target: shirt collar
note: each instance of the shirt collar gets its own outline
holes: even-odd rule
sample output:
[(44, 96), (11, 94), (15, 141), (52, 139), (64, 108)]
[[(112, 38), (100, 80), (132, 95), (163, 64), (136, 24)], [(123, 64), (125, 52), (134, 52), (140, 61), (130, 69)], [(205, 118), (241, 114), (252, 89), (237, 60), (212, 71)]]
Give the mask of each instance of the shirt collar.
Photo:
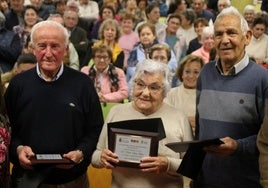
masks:
[[(58, 72), (55, 77), (54, 77), (52, 81), (56, 81), (63, 73), (63, 68), (64, 70), (63, 62), (62, 64), (59, 71)], [(39, 77), (44, 80), (47, 81), (42, 75), (39, 68), (39, 67), (38, 63), (36, 66), (36, 70)]]
[[(229, 75), (235, 75), (237, 74), (245, 68), (249, 63), (249, 56), (246, 54), (245, 54), (241, 61), (233, 66), (229, 72), (228, 76)], [(225, 75), (223, 73), (221, 63), (219, 58), (218, 60), (217, 60), (215, 65), (217, 69), (221, 75)]]

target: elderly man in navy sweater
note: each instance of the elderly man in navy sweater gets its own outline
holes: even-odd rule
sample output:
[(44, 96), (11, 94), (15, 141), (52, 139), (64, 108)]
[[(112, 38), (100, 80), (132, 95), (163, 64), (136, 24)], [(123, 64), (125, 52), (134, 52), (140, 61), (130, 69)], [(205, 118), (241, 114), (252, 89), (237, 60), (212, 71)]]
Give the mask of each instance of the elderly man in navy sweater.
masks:
[[(103, 123), (102, 111), (99, 102), (98, 96), (91, 81), (88, 76), (63, 65), (62, 59), (68, 48), (68, 34), (66, 29), (61, 25), (53, 21), (43, 21), (35, 25), (32, 30), (31, 37), (31, 41), (37, 60), (37, 66), (14, 77), (11, 81), (5, 95), (5, 101), (12, 129), (12, 135), (10, 147), (10, 157), (13, 164), (13, 179), (14, 187), (33, 187), (52, 188), (56, 187), (75, 188), (88, 188), (87, 168), (90, 162), (92, 153), (95, 149)], [(61, 165), (46, 164), (38, 165), (34, 165), (32, 158), (38, 154), (60, 154), (64, 158), (73, 161), (69, 164)]]
[(218, 146), (212, 146), (204, 148), (207, 153), (205, 157), (201, 171), (198, 178), (194, 183), (195, 187), (202, 188), (257, 188), (261, 187), (259, 180), (260, 178), (258, 166), (258, 161), (259, 153), (256, 144), (256, 138), (264, 117), (267, 106), (266, 102), (268, 98), (268, 71), (256, 63), (250, 60), (245, 51), (245, 47), (249, 42), (251, 37), (251, 33), (245, 20), (235, 8), (230, 7), (223, 10), (218, 16), (214, 24), (215, 44), (219, 58), (216, 62), (211, 62), (205, 65), (200, 74), (197, 85), (197, 122), (196, 134), (198, 139), (206, 139), (219, 138), (225, 143)]

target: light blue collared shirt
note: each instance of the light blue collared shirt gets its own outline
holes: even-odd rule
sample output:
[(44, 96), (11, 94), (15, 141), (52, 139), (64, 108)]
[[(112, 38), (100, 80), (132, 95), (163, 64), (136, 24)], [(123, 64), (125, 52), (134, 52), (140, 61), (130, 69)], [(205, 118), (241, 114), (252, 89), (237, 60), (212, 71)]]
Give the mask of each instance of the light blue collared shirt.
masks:
[[(228, 75), (235, 75), (237, 74), (245, 68), (249, 63), (249, 58), (248, 54), (245, 53), (245, 54), (241, 61), (233, 66), (230, 70)], [(217, 60), (215, 65), (217, 69), (220, 73), (222, 75), (224, 75), (221, 64), (220, 60), (221, 59)]]
[[(56, 81), (63, 73), (63, 71), (64, 67), (63, 62), (58, 72), (55, 77), (54, 77), (52, 81)], [(44, 80), (47, 81), (42, 75), (39, 68), (39, 67), (38, 63), (36, 66), (36, 70), (39, 77)]]

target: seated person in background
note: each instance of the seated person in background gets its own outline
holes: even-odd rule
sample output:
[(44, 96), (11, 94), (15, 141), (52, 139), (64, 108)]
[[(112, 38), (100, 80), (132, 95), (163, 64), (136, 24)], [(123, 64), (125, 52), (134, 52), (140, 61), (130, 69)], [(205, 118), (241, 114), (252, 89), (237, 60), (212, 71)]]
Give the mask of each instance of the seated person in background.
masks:
[(119, 12), (120, 18), (120, 23), (122, 20), (122, 16), (123, 18), (125, 14), (131, 14), (133, 16), (134, 20), (134, 26), (138, 23), (142, 21), (144, 21), (144, 19), (142, 17), (143, 15), (141, 10), (137, 7), (137, 3), (136, 0), (125, 0), (126, 2), (125, 1), (126, 5), (124, 9), (123, 7)]
[[(114, 106), (110, 111), (106, 119), (106, 122), (103, 127), (96, 149), (93, 154), (91, 163), (94, 167), (112, 169), (112, 187), (128, 187), (151, 188), (161, 188), (165, 187), (174, 188), (183, 188), (183, 177), (176, 172), (182, 160), (182, 153), (177, 153), (165, 146), (166, 143), (171, 142), (179, 142), (192, 140), (192, 132), (187, 117), (180, 111), (169, 105), (164, 103), (163, 100), (170, 87), (170, 78), (169, 69), (166, 64), (157, 62), (153, 60), (147, 59), (137, 64), (137, 68), (132, 80), (133, 102), (122, 104)], [(135, 119), (146, 119), (149, 118), (161, 118), (162, 120), (166, 135), (166, 138), (159, 141), (158, 156), (152, 157), (148, 156), (144, 157), (140, 160), (139, 168), (130, 168), (117, 166), (118, 162), (119, 162), (117, 154), (108, 149), (107, 123)]]
[(186, 39), (182, 36), (176, 36), (176, 33), (181, 23), (181, 18), (179, 15), (175, 14), (170, 14), (172, 15), (169, 15), (166, 22), (167, 26), (165, 31), (165, 43), (167, 43), (170, 47), (171, 49), (174, 53), (176, 57), (177, 62), (180, 62), (186, 54)]
[(266, 22), (263, 18), (259, 17), (258, 17), (254, 19), (252, 26), (252, 36), (250, 42), (248, 46), (246, 46), (246, 51), (250, 57), (253, 57), (258, 64), (264, 64), (268, 63), (268, 37), (265, 33), (267, 27)]
[(91, 66), (86, 66), (81, 69), (81, 73), (82, 72), (88, 75), (93, 82), (96, 90), (99, 96), (100, 102), (122, 102), (123, 100), (128, 98), (128, 87), (125, 75), (122, 69), (115, 67), (112, 62), (112, 52), (110, 48), (104, 45), (103, 45), (93, 47), (92, 52), (92, 56), (94, 64), (90, 67)]
[[(159, 44), (158, 40), (156, 39), (156, 35), (155, 26), (149, 23), (143, 23), (138, 29), (138, 31), (140, 42), (135, 45), (133, 49), (131, 51), (128, 60), (127, 71), (126, 69), (127, 77), (127, 82), (129, 82), (135, 71), (136, 67), (137, 64), (145, 59), (149, 59), (149, 52), (150, 52), (153, 45), (158, 44)], [(177, 62), (175, 56), (173, 52), (171, 52), (171, 58), (168, 64), (170, 65), (171, 70), (176, 70), (177, 66)]]
[(101, 10), (100, 8), (99, 16), (98, 20), (93, 24), (91, 31), (87, 31), (89, 32), (90, 39), (91, 37), (92, 42), (98, 41), (99, 40), (99, 36), (98, 35), (99, 29), (103, 21), (107, 20), (108, 19), (114, 19), (115, 17), (115, 13), (114, 9), (110, 6), (105, 5), (107, 6), (102, 6)]
[(18, 74), (25, 71), (30, 69), (36, 66), (37, 60), (34, 54), (30, 53), (24, 53), (26, 54), (21, 54), (18, 58), (16, 63), (15, 64), (12, 70), (1, 75), (2, 84), (3, 84), (6, 89), (8, 85), (8, 84), (13, 77)]
[(147, 19), (146, 21), (142, 21), (137, 24), (135, 28), (135, 32), (139, 33), (139, 27), (145, 23), (151, 24), (155, 26), (155, 31), (157, 39), (160, 42), (164, 42), (165, 40), (164, 31), (165, 33), (166, 25), (163, 23), (159, 22), (160, 15), (160, 11), (159, 7), (155, 4), (151, 4), (147, 6), (145, 10)]
[(38, 15), (42, 20), (46, 20), (48, 18), (50, 13), (49, 10), (45, 9), (46, 8), (42, 6), (43, 0), (30, 0), (30, 4), (36, 7), (37, 11), (38, 11)]
[(55, 8), (56, 10), (56, 14), (59, 14), (63, 16), (64, 13), (67, 7), (66, 2), (67, 4), (67, 0), (55, 0), (54, 3)]
[(175, 1), (170, 1), (170, 3), (168, 7), (167, 15), (172, 14), (178, 14), (178, 15), (184, 10), (187, 8), (187, 5), (185, 0), (173, 0)]
[(13, 31), (19, 35), (21, 42), (21, 46), (24, 46), (28, 36), (30, 35), (32, 27), (37, 23), (38, 23), (40, 19), (38, 15), (38, 12), (35, 6), (31, 5), (26, 5), (28, 6), (25, 6), (23, 11), (22, 13), (24, 24), (17, 25), (13, 27)]
[(92, 0), (80, 0), (78, 1), (79, 3), (79, 17), (90, 19), (97, 19), (99, 14), (99, 7), (97, 2)]
[(64, 18), (64, 24), (69, 34), (69, 40), (71, 41), (75, 48), (78, 54), (80, 66), (83, 63), (88, 51), (87, 51), (89, 43), (87, 36), (87, 32), (82, 28), (78, 26), (78, 22), (79, 16), (78, 18), (78, 13), (72, 10), (66, 10), (64, 13), (63, 20)]
[(210, 58), (210, 52), (211, 50), (214, 46), (214, 31), (213, 27), (209, 26), (208, 26), (203, 29), (201, 37), (202, 42), (202, 46), (198, 49), (191, 53), (192, 55), (196, 55), (202, 57), (205, 63), (208, 63)]
[(119, 45), (118, 42), (120, 35), (120, 29), (119, 25), (117, 21), (112, 19), (106, 19), (101, 25), (99, 31), (99, 38), (100, 40), (94, 43), (93, 46), (93, 47), (102, 45), (106, 45), (107, 46), (111, 49), (112, 53), (112, 63), (117, 67), (123, 69), (124, 59), (124, 53), (122, 49)]
[(175, 87), (177, 84), (175, 78), (174, 80), (174, 75), (175, 71), (177, 68), (177, 62), (175, 61), (170, 61), (172, 52), (171, 51), (170, 47), (166, 45), (162, 44), (157, 44), (153, 45), (149, 53), (149, 58), (154, 60), (168, 65), (170, 69), (172, 77), (171, 87)]
[(137, 33), (133, 31), (135, 24), (135, 19), (133, 15), (131, 14), (125, 13), (121, 18), (120, 27), (121, 25), (121, 35), (118, 42), (119, 46), (123, 49), (124, 53), (124, 65), (123, 69), (125, 70), (127, 66), (127, 62), (129, 55), (130, 52), (133, 48), (136, 43), (139, 42), (139, 37)]
[[(79, 70), (80, 68), (80, 66), (78, 54), (74, 46), (70, 41), (69, 39), (68, 46), (69, 46), (68, 53), (67, 51), (64, 55), (64, 59), (63, 60), (64, 64), (76, 70)], [(49, 20), (55, 21), (61, 24), (62, 25), (64, 25), (64, 20), (62, 15), (58, 14), (51, 14), (48, 19)]]
[(181, 35), (182, 36), (186, 39), (186, 48), (188, 48), (189, 44), (190, 41), (197, 37), (197, 35), (194, 29), (194, 22), (196, 18), (196, 14), (195, 13), (192, 9), (188, 8), (188, 9), (183, 10), (180, 15), (182, 21), (181, 24), (176, 33), (179, 39)]
[(5, 26), (6, 19), (2, 12), (0, 12), (0, 72), (4, 73), (9, 71), (12, 70), (13, 67), (18, 57), (21, 53), (22, 47), (20, 41), (20, 37), (15, 33), (6, 29)]
[(181, 62), (176, 72), (176, 76), (182, 83), (180, 86), (173, 88), (168, 92), (166, 97), (163, 102), (165, 102), (184, 112), (186, 116), (187, 116), (194, 133), (195, 128), (195, 124), (196, 102), (196, 87), (197, 79), (202, 68), (204, 64), (204, 60), (201, 57), (193, 55), (187, 55)]
[(256, 15), (256, 11), (254, 6), (252, 5), (248, 5), (246, 6), (245, 6), (243, 11), (243, 15), (248, 24), (248, 25), (252, 30), (252, 25), (255, 17)]
[(208, 26), (208, 21), (204, 18), (197, 18), (194, 23), (194, 29), (197, 35), (197, 37), (193, 39), (189, 42), (189, 46), (187, 50), (187, 54), (191, 54), (194, 51), (198, 49), (202, 46), (202, 41), (201, 37), (202, 33), (204, 27)]

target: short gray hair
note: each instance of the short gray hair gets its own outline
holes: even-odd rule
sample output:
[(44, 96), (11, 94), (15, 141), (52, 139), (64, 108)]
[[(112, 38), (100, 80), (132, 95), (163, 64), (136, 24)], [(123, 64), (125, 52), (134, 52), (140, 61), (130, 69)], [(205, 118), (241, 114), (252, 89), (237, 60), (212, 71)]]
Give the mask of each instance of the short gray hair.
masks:
[[(225, 0), (226, 3), (228, 7), (231, 6), (231, 1), (229, 0)], [(219, 0), (218, 3), (219, 5)]]
[(169, 68), (168, 65), (149, 59), (145, 59), (137, 64), (136, 66), (136, 70), (131, 80), (131, 86), (132, 86), (131, 90), (133, 91), (134, 82), (143, 75), (147, 73), (162, 73), (164, 78), (163, 82), (164, 88), (164, 93), (163, 91), (164, 96), (164, 98), (170, 89), (171, 77), (171, 73)]
[(248, 11), (253, 11), (254, 15), (256, 12), (255, 7), (252, 5), (247, 5), (244, 7), (243, 14), (244, 14)]
[(247, 22), (244, 17), (240, 14), (238, 10), (232, 6), (229, 7), (224, 9), (223, 9), (217, 17), (214, 23), (215, 26), (215, 23), (223, 17), (229, 15), (233, 15), (239, 18), (240, 19), (240, 23), (241, 29), (244, 35), (246, 35), (246, 34), (249, 29), (248, 23)]
[(34, 25), (31, 31), (31, 43), (34, 44), (34, 42), (35, 42), (33, 38), (34, 34), (38, 28), (45, 26), (48, 26), (57, 28), (61, 30), (64, 35), (65, 39), (65, 44), (64, 44), (66, 48), (68, 46), (69, 36), (68, 38), (68, 33), (67, 29), (62, 26), (61, 24), (51, 20), (45, 20), (47, 21), (42, 21)]

